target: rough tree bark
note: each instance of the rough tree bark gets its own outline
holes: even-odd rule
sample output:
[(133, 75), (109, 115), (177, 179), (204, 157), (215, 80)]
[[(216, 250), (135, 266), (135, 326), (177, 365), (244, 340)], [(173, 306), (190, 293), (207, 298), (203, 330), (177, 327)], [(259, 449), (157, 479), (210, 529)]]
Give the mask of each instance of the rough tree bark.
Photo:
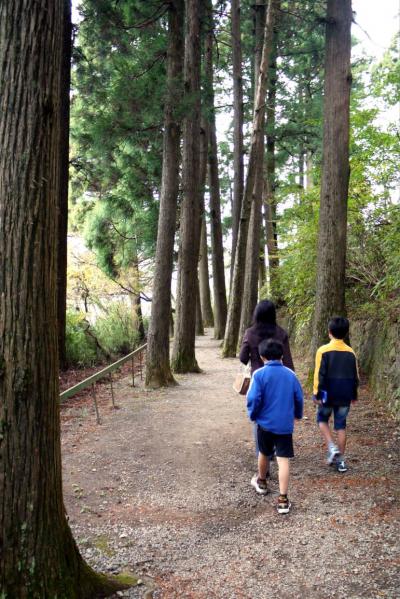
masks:
[(165, 105), (162, 178), (154, 279), (151, 314), (148, 334), (145, 385), (153, 388), (176, 384), (170, 368), (169, 328), (171, 310), (171, 284), (173, 264), (173, 252), (176, 223), (177, 200), (179, 189), (179, 178), (181, 123), (181, 118), (177, 109), (180, 104), (182, 94), (183, 42), (184, 0), (175, 0), (170, 3), (168, 20), (169, 24), (169, 39), (167, 55), (167, 91)]
[(135, 272), (135, 283), (134, 288), (136, 288), (136, 292), (131, 295), (131, 302), (134, 314), (134, 317), (137, 324), (137, 329), (140, 341), (143, 341), (145, 338), (145, 333), (141, 303), (141, 290), (140, 272), (138, 259), (137, 254), (135, 250), (136, 258), (132, 264), (132, 266)]
[(122, 587), (91, 570), (81, 558), (67, 522), (62, 494), (58, 372), (57, 315), (56, 277), (57, 273), (57, 210), (59, 199), (60, 81), (63, 35), (63, 0), (29, 3), (22, 0), (0, 3), (0, 76), (1, 88), (0, 155), (0, 495), (0, 595), (15, 599), (34, 599), (56, 597), (63, 599), (88, 598), (109, 594)]
[(231, 291), (227, 322), (222, 353), (223, 357), (235, 357), (239, 331), (241, 303), (244, 281), (244, 269), (250, 210), (253, 197), (254, 185), (257, 165), (260, 159), (260, 152), (264, 131), (261, 126), (264, 117), (267, 74), (272, 43), (273, 29), (276, 7), (276, 0), (271, 0), (268, 5), (267, 16), (265, 23), (263, 48), (257, 89), (248, 167), (245, 189), (241, 213), (233, 279)]
[(345, 315), (345, 271), (346, 249), (347, 207), (349, 172), (349, 110), (351, 83), (350, 59), (351, 55), (351, 29), (352, 13), (351, 0), (328, 0), (327, 9), (324, 102), (323, 156), (317, 262), (316, 300), (314, 317), (312, 346), (313, 352), (326, 338), (328, 320), (335, 315)]
[(233, 72), (233, 125), (234, 129), (233, 136), (233, 169), (234, 173), (233, 184), (232, 227), (232, 241), (231, 262), (230, 285), (232, 284), (235, 256), (244, 186), (244, 168), (243, 155), (244, 151), (243, 132), (243, 121), (244, 121), (243, 108), (242, 56), (240, 13), (240, 0), (231, 0), (231, 28)]
[(138, 321), (138, 330), (139, 338), (140, 342), (145, 340), (145, 331), (143, 319), (143, 314), (141, 304), (141, 297), (140, 293), (139, 293), (136, 298), (136, 304), (135, 309)]
[(203, 322), (205, 327), (210, 327), (214, 326), (214, 320), (211, 299), (210, 284), (209, 280), (208, 249), (207, 239), (206, 220), (205, 212), (203, 212), (201, 231), (199, 266), (200, 299), (201, 301), (202, 314)]
[(57, 251), (57, 310), (58, 332), (59, 363), (62, 370), (66, 368), (66, 320), (67, 272), (67, 245), (68, 223), (68, 191), (69, 169), (69, 137), (70, 115), (70, 93), (71, 71), (72, 37), (71, 10), (71, 0), (64, 0), (63, 41), (60, 88), (60, 170), (59, 174), (60, 178), (58, 220)]
[[(201, 143), (200, 170), (200, 182), (201, 188), (200, 193), (201, 209), (201, 229), (200, 240), (199, 263), (199, 288), (202, 322), (202, 333), (199, 333), (200, 328), (199, 324), (196, 325), (197, 329), (197, 334), (204, 334), (204, 326), (209, 327), (214, 325), (213, 311), (212, 308), (209, 275), (207, 235), (205, 208), (205, 202), (204, 198), (207, 172), (208, 150), (209, 138), (209, 124), (206, 115), (202, 120)], [(205, 106), (205, 112), (208, 107)]]
[(204, 328), (202, 310), (200, 294), (200, 286), (199, 279), (197, 276), (196, 288), (197, 286), (196, 295), (196, 327), (195, 334), (198, 336), (203, 336), (204, 334)]
[(275, 32), (274, 39), (274, 43), (269, 70), (270, 76), (268, 89), (266, 113), (267, 119), (266, 162), (266, 172), (264, 192), (265, 196), (264, 202), (265, 206), (266, 226), (266, 234), (268, 257), (269, 293), (270, 297), (275, 301), (279, 302), (279, 294), (278, 277), (279, 261), (277, 231), (277, 209), (275, 193), (276, 189), (275, 164), (275, 156), (276, 92), (277, 74), (276, 51), (277, 35)]
[(217, 142), (215, 118), (215, 114), (213, 111), (210, 132), (209, 168), (210, 190), (210, 212), (211, 234), (212, 260), (213, 284), (214, 306), (214, 339), (223, 339), (226, 325), (227, 313), (227, 302), (225, 277), (224, 256), (221, 211), (220, 188), (219, 184)]
[(206, 294), (208, 289), (208, 298), (211, 308), (211, 303), (208, 274), (207, 248), (206, 250), (207, 272), (207, 280), (201, 279), (202, 275), (205, 279), (205, 262), (202, 258), (202, 236), (204, 217), (204, 196), (206, 179), (207, 167), (208, 133), (208, 125), (202, 117), (200, 131), (200, 157), (199, 172), (200, 188), (199, 192), (200, 212), (200, 239), (198, 265), (198, 271), (196, 283), (196, 323), (195, 332), (196, 336), (204, 336), (203, 309), (203, 301), (207, 302)]
[[(266, 260), (266, 254), (265, 250), (266, 244), (265, 223), (262, 227), (261, 232), (260, 251), (258, 267), (259, 271), (258, 280), (258, 294), (261, 299), (261, 292), (265, 285), (267, 281)], [(264, 180), (263, 191), (263, 199), (262, 222), (264, 223), (266, 222), (265, 209), (265, 182)]]
[(178, 283), (177, 310), (173, 351), (171, 362), (174, 372), (198, 372), (199, 368), (195, 356), (196, 289), (197, 269), (199, 250), (201, 217), (200, 212), (200, 176), (199, 169), (200, 147), (200, 0), (186, 0), (186, 23), (184, 65), (184, 85), (187, 108), (183, 121), (182, 179), (183, 185), (183, 196), (181, 210), (180, 235), (178, 266)]
[[(250, 326), (258, 295), (258, 283), (260, 248), (262, 219), (262, 211), (264, 166), (264, 135), (261, 136), (259, 153), (260, 151), (259, 161), (257, 165), (254, 186), (253, 200), (252, 200), (246, 251), (244, 286), (242, 299), (240, 325), (238, 338), (240, 343), (246, 329)], [(265, 19), (265, 5), (264, 0), (256, 0), (255, 9), (255, 47), (254, 66), (255, 80), (254, 84), (255, 94), (255, 99), (257, 94), (258, 76), (261, 60)], [(260, 126), (264, 132), (265, 125), (265, 116), (263, 115)]]
[(214, 339), (223, 339), (226, 324), (227, 312), (227, 307), (223, 239), (221, 213), (221, 205), (218, 163), (218, 154), (214, 100), (213, 67), (214, 26), (212, 14), (212, 4), (208, 1), (208, 29), (206, 37), (206, 54), (205, 77), (208, 90), (209, 138), (208, 166), (210, 195), (210, 214), (213, 284), (214, 306)]
[(313, 155), (311, 151), (307, 149), (306, 158), (306, 190), (308, 191), (312, 189), (314, 185), (313, 178)]

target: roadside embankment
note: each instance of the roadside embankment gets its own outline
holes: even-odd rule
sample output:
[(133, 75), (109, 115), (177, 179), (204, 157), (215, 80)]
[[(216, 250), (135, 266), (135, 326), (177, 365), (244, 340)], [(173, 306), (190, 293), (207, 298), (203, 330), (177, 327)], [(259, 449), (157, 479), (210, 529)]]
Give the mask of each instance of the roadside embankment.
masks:
[(388, 409), (396, 418), (400, 419), (400, 322), (369, 319), (355, 320), (351, 322), (351, 343), (357, 354), (362, 371), (367, 374), (371, 391), (380, 402), (387, 404)]

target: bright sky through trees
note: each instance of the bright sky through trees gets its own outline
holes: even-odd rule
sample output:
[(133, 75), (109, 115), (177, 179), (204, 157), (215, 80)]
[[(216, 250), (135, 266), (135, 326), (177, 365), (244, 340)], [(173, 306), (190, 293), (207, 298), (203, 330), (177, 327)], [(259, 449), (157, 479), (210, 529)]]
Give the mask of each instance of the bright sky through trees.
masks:
[(353, 27), (353, 33), (360, 42), (359, 47), (372, 56), (380, 58), (390, 44), (393, 37), (400, 28), (400, 5), (398, 0), (383, 0), (378, 3), (374, 0), (353, 0), (352, 5), (353, 10), (356, 14), (355, 19), (356, 24)]
[[(399, 14), (400, 10), (399, 0), (382, 0), (378, 3), (374, 0), (352, 0), (352, 5), (353, 11), (357, 14), (355, 18), (357, 25), (353, 25), (353, 32), (360, 41), (360, 46), (370, 55), (379, 58), (388, 47), (394, 35), (400, 28), (400, 18)], [(72, 19), (74, 23), (79, 23), (79, 16), (78, 7), (81, 0), (72, 0)]]

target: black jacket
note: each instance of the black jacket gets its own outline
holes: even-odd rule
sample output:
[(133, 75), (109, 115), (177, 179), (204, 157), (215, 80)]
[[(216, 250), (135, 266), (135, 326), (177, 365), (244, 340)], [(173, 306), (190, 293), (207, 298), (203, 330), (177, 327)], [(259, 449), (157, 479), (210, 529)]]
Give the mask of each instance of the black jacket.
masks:
[[(264, 365), (259, 354), (258, 349), (259, 344), (265, 338), (259, 335), (255, 324), (245, 331), (240, 351), (239, 358), (242, 363), (246, 365), (250, 359), (252, 373)], [(274, 334), (270, 338), (281, 342), (283, 346), (283, 365), (295, 371), (289, 345), (288, 334), (284, 329), (277, 325), (276, 325)]]
[(357, 363), (356, 357), (351, 347), (345, 344), (343, 340), (333, 338), (328, 344), (322, 346), (317, 350), (314, 375), (314, 383), (313, 392), (317, 399), (322, 399), (322, 391), (327, 392), (327, 406), (348, 406), (351, 402), (357, 400), (357, 390), (359, 381)]

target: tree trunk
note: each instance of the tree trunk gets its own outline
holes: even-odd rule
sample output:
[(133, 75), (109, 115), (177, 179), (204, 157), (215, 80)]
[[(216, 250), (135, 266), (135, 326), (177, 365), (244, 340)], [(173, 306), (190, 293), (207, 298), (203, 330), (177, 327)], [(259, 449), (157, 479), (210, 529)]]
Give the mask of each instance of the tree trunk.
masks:
[(138, 292), (131, 295), (131, 304), (133, 309), (134, 317), (136, 321), (137, 330), (139, 337), (139, 341), (144, 341), (145, 337), (145, 332), (143, 319), (143, 315), (141, 305), (141, 295), (139, 290)]
[(240, 319), (241, 299), (243, 293), (245, 260), (250, 211), (253, 196), (257, 165), (259, 164), (264, 132), (262, 125), (264, 117), (267, 74), (272, 44), (274, 17), (275, 19), (276, 0), (271, 0), (268, 5), (267, 16), (265, 24), (263, 49), (258, 82), (251, 141), (247, 176), (240, 221), (232, 287), (223, 347), (223, 357), (232, 357), (236, 356), (236, 348), (238, 339)]
[(214, 326), (214, 321), (211, 298), (209, 279), (208, 253), (207, 236), (205, 212), (203, 212), (201, 231), (199, 268), (200, 298), (203, 322), (205, 327), (210, 327)]
[(132, 265), (133, 275), (131, 287), (132, 291), (130, 295), (130, 299), (132, 308), (132, 312), (139, 338), (139, 341), (144, 341), (145, 337), (145, 333), (141, 303), (141, 278), (139, 266), (137, 246), (132, 248), (134, 255), (132, 261)]
[(140, 292), (137, 296), (136, 301), (136, 312), (138, 320), (138, 327), (139, 339), (140, 341), (144, 341), (145, 337), (145, 332), (143, 319), (143, 315), (141, 305), (141, 297)]
[(211, 233), (212, 260), (213, 282), (214, 308), (214, 339), (223, 339), (226, 324), (227, 314), (227, 304), (225, 274), (223, 239), (221, 213), (220, 186), (219, 183), (217, 142), (216, 133), (215, 114), (213, 111), (210, 127), (209, 175), (210, 183), (210, 211)]
[(327, 7), (324, 106), (323, 155), (317, 264), (316, 299), (314, 319), (312, 347), (314, 351), (327, 338), (327, 325), (330, 318), (336, 315), (345, 315), (345, 276), (347, 207), (349, 172), (349, 109), (351, 82), (350, 60), (351, 52), (351, 27), (352, 15), (351, 0), (328, 0)]
[(301, 144), (299, 155), (299, 188), (300, 192), (304, 191), (305, 185), (305, 155), (304, 146), (305, 145)]
[(67, 523), (62, 494), (58, 371), (57, 314), (57, 210), (59, 202), (60, 134), (60, 86), (64, 5), (62, 0), (30, 3), (28, 11), (26, 1), (0, 3), (0, 80), (2, 84), (2, 117), (0, 123), (0, 255), (2, 260), (0, 274), (0, 512), (0, 580), (1, 596), (16, 599), (34, 599), (56, 597), (65, 599), (90, 598), (115, 591), (120, 586), (93, 572), (82, 560)]
[[(244, 284), (239, 334), (239, 343), (240, 343), (246, 329), (250, 326), (258, 295), (258, 278), (261, 234), (262, 218), (263, 173), (264, 153), (264, 134), (260, 142), (259, 159), (256, 169), (253, 198), (250, 217), (246, 251), (245, 272)], [(265, 21), (265, 7), (264, 0), (256, 0), (255, 29), (255, 66), (254, 70), (257, 80), (260, 66), (263, 43), (263, 37)], [(264, 116), (259, 126), (264, 130), (265, 120)], [(255, 81), (255, 96), (256, 98), (258, 81)]]
[[(202, 217), (201, 218), (200, 250), (199, 255), (199, 295), (201, 308), (202, 322), (202, 333), (197, 332), (197, 334), (204, 334), (204, 326), (209, 327), (214, 325), (213, 313), (211, 299), (209, 276), (208, 257), (207, 234), (204, 198), (207, 170), (208, 155), (209, 133), (209, 123), (205, 116), (202, 120), (201, 143), (200, 170), (200, 184), (201, 188), (200, 195)], [(204, 110), (207, 111), (207, 105)], [(199, 331), (199, 326), (196, 327)]]
[(194, 333), (198, 336), (204, 336), (204, 330), (202, 310), (200, 295), (200, 289), (199, 278), (197, 278), (197, 282), (196, 305), (196, 333)]
[(169, 326), (171, 311), (171, 284), (173, 265), (173, 253), (176, 222), (177, 201), (179, 189), (179, 179), (181, 120), (179, 109), (182, 94), (183, 40), (184, 0), (175, 0), (170, 3), (168, 20), (169, 24), (169, 39), (167, 57), (167, 90), (164, 119), (163, 163), (155, 267), (151, 315), (148, 334), (145, 385), (154, 388), (175, 383), (170, 367)]
[[(250, 214), (249, 229), (247, 240), (244, 285), (240, 319), (239, 338), (240, 343), (245, 331), (250, 325), (254, 310), (257, 303), (258, 291), (258, 278), (260, 251), (262, 216), (263, 173), (264, 153), (264, 134), (260, 143), (260, 153), (261, 159), (257, 164), (254, 186), (254, 191)], [(255, 91), (254, 98), (254, 109), (257, 94), (258, 76), (260, 67), (263, 44), (265, 17), (265, 7), (264, 0), (256, 0), (255, 9), (255, 38), (254, 61), (254, 72), (255, 76), (254, 87)], [(260, 125), (263, 131), (265, 126), (265, 116)]]
[(173, 349), (172, 364), (174, 372), (198, 372), (199, 368), (195, 357), (196, 285), (199, 249), (201, 217), (200, 210), (200, 177), (199, 170), (200, 148), (200, 0), (186, 0), (186, 27), (184, 61), (184, 84), (187, 109), (183, 122), (183, 155), (182, 163), (183, 195), (181, 210), (180, 239), (178, 266), (178, 284), (177, 311)]
[(268, 257), (269, 291), (269, 295), (274, 301), (279, 302), (278, 270), (279, 266), (276, 216), (277, 210), (275, 193), (276, 189), (276, 184), (275, 169), (276, 163), (275, 159), (276, 115), (276, 85), (277, 81), (276, 76), (277, 67), (276, 58), (276, 33), (274, 39), (274, 46), (271, 58), (270, 67), (270, 76), (268, 89), (267, 106), (267, 120), (266, 159), (266, 172), (264, 192), (265, 196), (266, 234)]
[(59, 197), (58, 220), (57, 251), (57, 313), (58, 335), (59, 361), (60, 368), (64, 370), (67, 366), (66, 361), (66, 321), (67, 269), (67, 245), (68, 223), (68, 192), (69, 170), (69, 136), (70, 114), (70, 92), (71, 70), (72, 39), (71, 6), (70, 0), (64, 0), (63, 5), (64, 9), (63, 24), (63, 46), (61, 68), (60, 91), (60, 169), (59, 174), (60, 180)]
[(227, 307), (223, 240), (221, 216), (221, 205), (218, 163), (218, 154), (214, 100), (213, 66), (214, 25), (212, 13), (212, 4), (208, 0), (207, 4), (208, 18), (208, 27), (205, 46), (205, 86), (207, 90), (207, 113), (209, 117), (209, 130), (208, 174), (210, 193), (210, 214), (213, 284), (214, 306), (214, 339), (222, 339), (224, 334), (227, 314)]
[(312, 153), (309, 149), (306, 154), (306, 190), (308, 191), (312, 189), (314, 185), (313, 178), (313, 157)]
[(266, 261), (265, 248), (266, 244), (265, 229), (266, 216), (265, 215), (265, 182), (264, 180), (263, 191), (263, 201), (262, 222), (265, 225), (261, 227), (261, 232), (260, 251), (258, 269), (259, 269), (258, 282), (258, 294), (261, 300), (261, 292), (264, 287), (266, 283), (266, 279), (267, 275), (266, 270)]
[(233, 73), (233, 167), (234, 174), (233, 181), (232, 229), (232, 242), (231, 261), (230, 286), (232, 282), (239, 225), (244, 186), (244, 167), (243, 156), (244, 152), (243, 131), (243, 121), (244, 121), (243, 108), (242, 56), (240, 14), (240, 0), (231, 0), (231, 27), (232, 49)]
[[(245, 267), (244, 285), (242, 297), (240, 324), (238, 340), (240, 343), (246, 329), (250, 326), (254, 310), (257, 303), (258, 293), (258, 283), (260, 252), (262, 217), (262, 192), (263, 188), (262, 173), (262, 164), (259, 168), (260, 173), (256, 175), (256, 181), (249, 223), (249, 232), (247, 240)], [(263, 149), (260, 158), (262, 160)]]

